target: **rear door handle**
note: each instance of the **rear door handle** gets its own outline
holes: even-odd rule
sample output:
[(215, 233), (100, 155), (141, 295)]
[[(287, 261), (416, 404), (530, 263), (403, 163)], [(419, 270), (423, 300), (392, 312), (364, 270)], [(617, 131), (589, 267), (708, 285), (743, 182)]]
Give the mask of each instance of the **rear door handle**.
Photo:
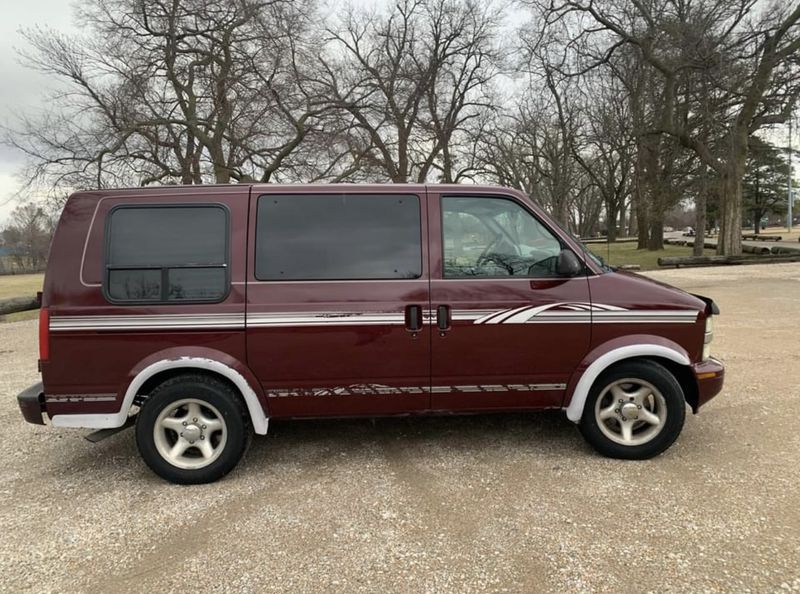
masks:
[(451, 308), (447, 305), (439, 305), (437, 308), (437, 326), (440, 332), (444, 332), (450, 329), (451, 325)]
[(406, 307), (405, 316), (405, 325), (407, 330), (414, 333), (419, 332), (422, 328), (422, 309), (421, 305), (410, 305)]

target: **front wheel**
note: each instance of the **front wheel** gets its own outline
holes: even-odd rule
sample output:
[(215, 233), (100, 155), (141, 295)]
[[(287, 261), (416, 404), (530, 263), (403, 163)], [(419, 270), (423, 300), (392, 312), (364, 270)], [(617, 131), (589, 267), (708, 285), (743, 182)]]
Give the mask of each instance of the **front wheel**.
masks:
[(605, 456), (624, 459), (647, 459), (662, 453), (676, 440), (682, 429), (685, 417), (685, 398), (682, 388), (673, 375), (659, 363), (641, 360), (621, 363), (601, 375), (594, 384), (587, 399), (579, 426), (580, 431), (591, 446)]
[(168, 481), (181, 484), (212, 483), (233, 469), (245, 452), (250, 438), (249, 419), (237, 394), (226, 384), (210, 377), (199, 375), (185, 375), (168, 380), (156, 388), (145, 401), (136, 421), (136, 440), (139, 451), (146, 464), (157, 474)]

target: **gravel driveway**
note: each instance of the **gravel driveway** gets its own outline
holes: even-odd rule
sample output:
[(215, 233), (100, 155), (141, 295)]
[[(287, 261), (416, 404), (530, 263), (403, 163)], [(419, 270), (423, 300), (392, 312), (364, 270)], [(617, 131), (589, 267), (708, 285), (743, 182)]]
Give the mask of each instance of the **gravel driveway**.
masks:
[(574, 427), (559, 413), (439, 418), (273, 423), (269, 437), (257, 439), (243, 463), (220, 484), (182, 488), (160, 481), (139, 461), (131, 430), (92, 446), (79, 432), (27, 425), (16, 408), (15, 393), (37, 380), (35, 322), (0, 324), (0, 419), (7, 430), (0, 453), (0, 592), (382, 592), (755, 592), (800, 591), (800, 362), (797, 326), (800, 322), (800, 264), (659, 271), (652, 276), (714, 298), (721, 306), (713, 352), (728, 364), (726, 389), (697, 416), (688, 416), (682, 437), (665, 455), (648, 462), (623, 462), (601, 458), (590, 451)]

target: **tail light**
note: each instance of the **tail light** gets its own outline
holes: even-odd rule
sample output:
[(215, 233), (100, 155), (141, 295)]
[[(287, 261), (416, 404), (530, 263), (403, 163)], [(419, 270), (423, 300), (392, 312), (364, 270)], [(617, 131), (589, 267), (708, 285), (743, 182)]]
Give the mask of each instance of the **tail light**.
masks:
[(47, 361), (49, 358), (49, 312), (48, 308), (44, 307), (40, 309), (39, 318), (39, 357), (40, 361)]

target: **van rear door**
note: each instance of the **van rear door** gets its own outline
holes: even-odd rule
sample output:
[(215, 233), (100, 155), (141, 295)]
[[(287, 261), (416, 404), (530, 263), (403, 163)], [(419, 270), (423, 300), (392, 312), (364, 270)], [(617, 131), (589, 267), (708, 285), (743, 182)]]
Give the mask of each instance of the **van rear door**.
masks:
[(425, 323), (430, 304), (427, 236), (426, 197), (423, 187), (315, 186), (255, 186), (251, 194), (247, 302), (247, 346), (249, 366), (259, 379), (268, 398), (269, 413), (272, 417), (387, 414), (421, 410), (429, 408), (430, 356), (430, 325)]

